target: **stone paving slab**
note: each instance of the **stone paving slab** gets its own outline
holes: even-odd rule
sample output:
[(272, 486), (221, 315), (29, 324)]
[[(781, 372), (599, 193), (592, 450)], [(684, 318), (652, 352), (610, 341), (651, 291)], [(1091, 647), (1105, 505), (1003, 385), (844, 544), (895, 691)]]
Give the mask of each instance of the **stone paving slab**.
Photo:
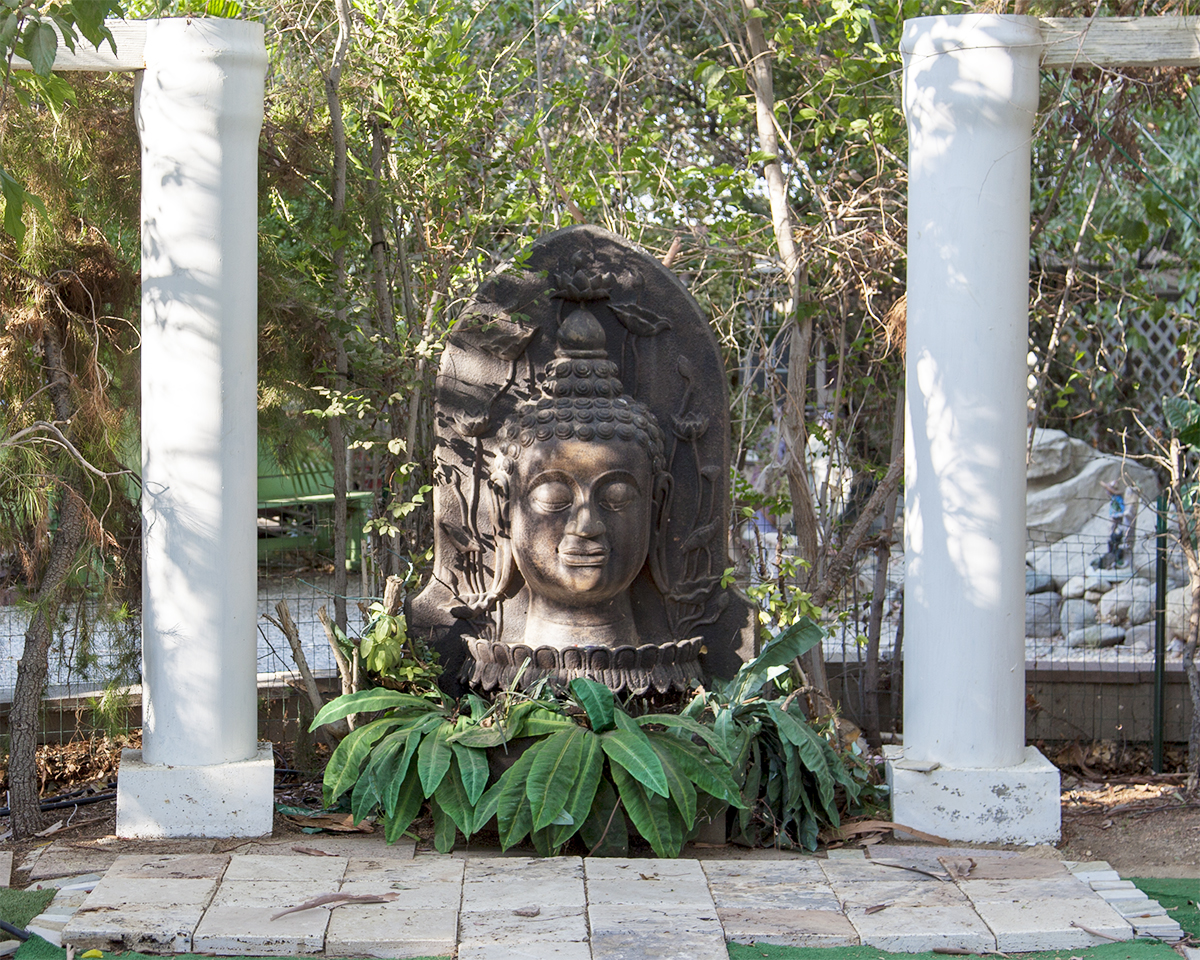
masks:
[[(458, 953), (458, 960), (592, 960), (593, 952), (588, 943), (569, 942), (558, 944), (541, 943), (508, 945), (479, 945), (462, 948)], [(638, 960), (645, 960), (645, 954), (638, 955)]]
[(729, 960), (725, 939), (718, 926), (717, 933), (668, 933), (640, 931), (594, 935), (591, 945), (591, 960), (648, 960), (660, 958), (670, 958), (674, 960)]
[(588, 884), (587, 895), (589, 904), (606, 905), (645, 905), (668, 904), (679, 910), (700, 910), (715, 914), (715, 906), (705, 873), (698, 861), (691, 860), (615, 859), (603, 858), (584, 861)]
[[(1108, 942), (1132, 939), (1133, 931), (1130, 924), (1100, 898), (1087, 899), (1029, 901), (1021, 902), (978, 902), (974, 908), (996, 936), (996, 949), (1002, 952), (1018, 952), (1072, 949), (1101, 945)], [(1100, 936), (1085, 932), (1081, 927), (1086, 927)]]
[(326, 929), (330, 919), (330, 911), (320, 908), (289, 914), (273, 921), (272, 916), (283, 908), (277, 903), (268, 905), (245, 905), (213, 902), (194, 932), (191, 952), (223, 955), (276, 956), (290, 956), (321, 953), (324, 948)]
[(12, 851), (0, 852), (0, 887), (6, 888), (10, 886), (13, 867), (13, 860), (14, 856)]
[(536, 916), (527, 916), (533, 910), (487, 910), (465, 911), (460, 914), (458, 935), (460, 946), (475, 946), (540, 943), (587, 942), (589, 937), (585, 905), (537, 908)]
[(746, 944), (758, 942), (799, 947), (851, 946), (860, 944), (857, 932), (843, 912), (823, 909), (780, 909), (776, 908), (724, 909), (718, 907), (718, 914), (727, 942)]
[(459, 916), (456, 902), (454, 907), (421, 906), (413, 909), (396, 901), (388, 904), (339, 907), (331, 911), (325, 941), (325, 955), (331, 957), (403, 958), (452, 955), (457, 941)]
[[(174, 876), (170, 859), (148, 858), (143, 855), (120, 857), (106, 876), (99, 881), (64, 925), (61, 937), (78, 948), (151, 953), (185, 952), (191, 949), (192, 934), (212, 899), (225, 866), (224, 857), (198, 862), (195, 857), (180, 857), (183, 876)], [(82, 891), (67, 891), (56, 896), (54, 904), (70, 905)], [(156, 870), (161, 874), (156, 876), (143, 875)]]
[(212, 853), (217, 843), (212, 840), (185, 840), (139, 841), (121, 840), (114, 836), (90, 841), (55, 841), (41, 851), (29, 867), (29, 881), (34, 882), (65, 876), (93, 873), (103, 874), (113, 865), (119, 856), (139, 854), (163, 855)]
[(370, 859), (351, 858), (348, 862), (340, 891), (355, 894), (379, 894), (397, 892), (401, 895), (395, 902), (401, 909), (451, 909), (457, 914), (462, 898), (464, 861), (450, 858), (381, 861)]
[(344, 875), (348, 861), (345, 857), (309, 857), (301, 856), (285, 857), (265, 855), (242, 855), (233, 857), (225, 874), (225, 881), (311, 881), (333, 886), (334, 891)]
[(576, 856), (542, 859), (497, 859), (469, 860), (465, 862), (461, 912), (539, 908), (544, 911), (554, 907), (583, 907), (586, 902), (582, 859)]
[[(819, 861), (822, 870), (831, 884), (866, 881), (880, 881), (897, 879), (902, 877), (918, 881), (933, 883), (941, 882), (938, 877), (906, 868), (915, 865), (910, 861), (890, 860), (831, 860)], [(946, 873), (936, 861), (933, 865), (921, 864), (919, 869)]]
[(856, 930), (863, 944), (892, 952), (919, 952), (935, 950), (966, 950), (977, 953), (996, 949), (996, 938), (964, 897), (962, 901), (930, 906), (896, 905), (868, 913), (873, 908), (847, 904), (846, 916)]
[(767, 907), (794, 910), (832, 910), (840, 912), (841, 906), (818, 863), (811, 861), (707, 861), (702, 864), (717, 909), (751, 909)]
[(350, 836), (339, 836), (318, 834), (256, 840), (240, 843), (228, 851), (239, 855), (302, 856), (307, 855), (296, 849), (317, 850), (329, 855), (351, 858), (396, 859), (414, 859), (416, 842), (404, 837), (389, 846), (382, 831), (378, 830), (372, 834), (357, 833)]
[(974, 856), (966, 858), (975, 860), (975, 865), (970, 871), (966, 879), (971, 881), (1034, 880), (1049, 880), (1067, 878), (1072, 876), (1061, 861), (1036, 858), (1007, 858)]
[(957, 881), (958, 887), (974, 902), (1019, 901), (1053, 898), (1072, 899), (1088, 898), (1094, 895), (1090, 887), (1069, 874), (1060, 877), (1032, 879), (961, 879)]
[(105, 881), (128, 878), (133, 879), (210, 879), (215, 881), (221, 879), (231, 858), (226, 854), (141, 855), (120, 855), (105, 874)]

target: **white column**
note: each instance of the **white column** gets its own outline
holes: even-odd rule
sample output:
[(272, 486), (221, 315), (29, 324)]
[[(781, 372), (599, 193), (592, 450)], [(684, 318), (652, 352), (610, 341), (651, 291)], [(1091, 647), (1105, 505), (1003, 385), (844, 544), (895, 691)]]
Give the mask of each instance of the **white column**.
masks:
[(123, 836), (253, 836), (270, 832), (273, 820), (271, 747), (257, 743), (256, 644), (256, 519), (257, 159), (266, 61), (262, 24), (246, 21), (183, 18), (149, 22), (135, 101), (142, 146), (142, 274), (143, 750), (124, 754), (119, 777), (118, 833)]
[(958, 840), (1032, 842), (1059, 838), (1058, 777), (1052, 765), (1024, 743), (1024, 612), (1026, 371), (1028, 290), (1030, 144), (1038, 99), (1038, 72), (1042, 43), (1036, 18), (998, 15), (964, 15), (910, 19), (903, 33), (904, 100), (909, 132), (909, 190), (907, 316), (906, 553), (903, 751), (892, 756), (893, 818), (901, 823)]

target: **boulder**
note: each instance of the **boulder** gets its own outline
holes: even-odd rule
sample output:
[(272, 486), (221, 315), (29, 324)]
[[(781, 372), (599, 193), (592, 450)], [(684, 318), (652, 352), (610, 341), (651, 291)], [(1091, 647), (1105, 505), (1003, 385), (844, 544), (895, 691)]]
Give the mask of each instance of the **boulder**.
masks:
[(1125, 646), (1131, 648), (1134, 652), (1141, 653), (1152, 652), (1154, 648), (1155, 636), (1153, 623), (1145, 623), (1129, 628), (1126, 632)]
[(1153, 593), (1148, 598), (1135, 598), (1130, 605), (1125, 619), (1132, 626), (1142, 625), (1153, 622), (1155, 615), (1155, 599)]
[(1191, 588), (1185, 585), (1170, 591), (1167, 596), (1166, 607), (1167, 633), (1169, 638), (1175, 638), (1186, 639), (1188, 631), (1191, 601)]
[[(1109, 496), (1101, 483), (1110, 482), (1133, 486), (1139, 490), (1142, 504), (1151, 503), (1158, 494), (1159, 486), (1154, 472), (1138, 463), (1113, 456), (1099, 453), (1085, 446), (1092, 454), (1077, 472), (1061, 481), (1042, 486), (1027, 483), (1027, 536), (1036, 542), (1052, 543), (1081, 531), (1088, 522), (1099, 515), (1107, 519)], [(1139, 529), (1144, 529), (1139, 518)]]
[(1060, 617), (1061, 597), (1056, 593), (1026, 594), (1025, 611), (1025, 633), (1026, 637), (1047, 638), (1060, 634)]
[(1048, 591), (1053, 590), (1055, 583), (1054, 578), (1049, 574), (1045, 573), (1041, 573), (1035, 570), (1027, 569), (1025, 590), (1026, 594), (1036, 594)]
[(1073, 441), (1064, 431), (1040, 428), (1035, 430), (1033, 444), (1026, 472), (1028, 482), (1046, 481), (1072, 469), (1073, 453), (1073, 445), (1082, 441)]
[(1111, 624), (1096, 624), (1072, 632), (1066, 636), (1066, 642), (1069, 647), (1076, 648), (1101, 648), (1114, 646), (1123, 643), (1126, 635), (1126, 631)]
[[(1120, 623), (1128, 621), (1131, 608), (1134, 604), (1144, 604), (1149, 601), (1151, 617), (1153, 613), (1153, 585), (1148, 581), (1140, 579), (1132, 579), (1116, 585), (1102, 596), (1099, 603), (1099, 620), (1108, 623)], [(1146, 622), (1144, 618), (1135, 622)]]
[(1061, 629), (1064, 634), (1069, 634), (1094, 624), (1098, 622), (1098, 613), (1096, 605), (1084, 599), (1073, 598), (1064, 600), (1060, 609), (1060, 619)]

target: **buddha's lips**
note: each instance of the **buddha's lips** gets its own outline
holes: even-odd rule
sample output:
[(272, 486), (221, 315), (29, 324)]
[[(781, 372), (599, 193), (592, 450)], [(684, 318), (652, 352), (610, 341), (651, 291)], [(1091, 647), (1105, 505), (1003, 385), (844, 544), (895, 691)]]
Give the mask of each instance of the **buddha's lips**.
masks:
[(609, 551), (606, 547), (598, 543), (585, 541), (578, 544), (573, 544), (568, 547), (559, 546), (558, 554), (564, 565), (582, 567), (603, 566), (607, 563)]

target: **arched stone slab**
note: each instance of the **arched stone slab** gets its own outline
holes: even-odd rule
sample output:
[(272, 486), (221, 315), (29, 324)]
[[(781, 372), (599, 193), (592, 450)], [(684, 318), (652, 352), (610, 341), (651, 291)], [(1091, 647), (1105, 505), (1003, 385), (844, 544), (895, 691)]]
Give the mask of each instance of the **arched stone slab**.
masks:
[[(442, 357), (435, 397), (434, 577), (409, 606), (409, 629), (432, 640), (445, 668), (444, 683), (452, 686), (464, 659), (466, 638), (484, 635), (522, 636), (528, 590), (511, 589), (489, 618), (464, 616), (464, 603), (490, 589), (496, 552), (486, 487), (498, 446), (497, 434), (521, 401), (538, 396), (545, 366), (554, 356), (557, 332), (579, 293), (604, 329), (608, 357), (617, 364), (625, 392), (650, 407), (665, 435), (665, 454), (672, 481), (659, 553), (667, 589), (659, 590), (646, 564), (630, 589), (640, 643), (664, 644), (699, 637), (706, 671), (728, 677), (754, 649), (754, 612), (745, 597), (719, 583), (728, 562), (730, 455), (728, 386), (716, 339), (700, 307), (676, 277), (657, 260), (632, 243), (596, 226), (575, 226), (539, 239), (519, 266), (486, 282), (455, 323)], [(523, 642), (536, 648), (535, 637)]]

